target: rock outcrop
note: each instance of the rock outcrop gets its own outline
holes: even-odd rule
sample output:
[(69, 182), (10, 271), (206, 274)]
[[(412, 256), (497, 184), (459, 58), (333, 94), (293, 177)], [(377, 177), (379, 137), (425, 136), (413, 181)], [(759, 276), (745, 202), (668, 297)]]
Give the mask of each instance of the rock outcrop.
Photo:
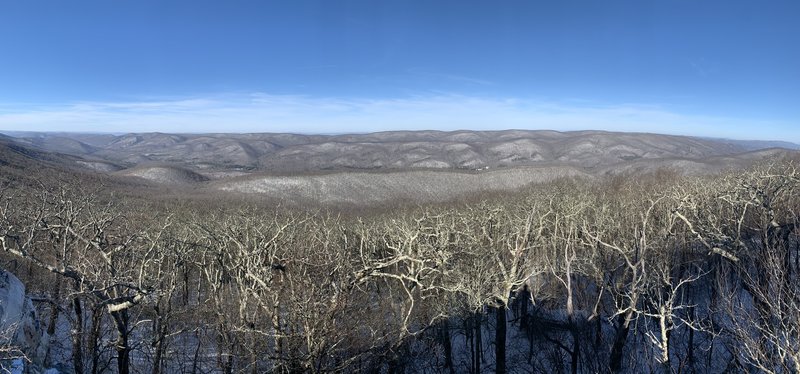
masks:
[[(39, 322), (36, 311), (30, 299), (26, 296), (24, 284), (15, 276), (9, 272), (0, 269), (0, 372), (4, 369), (14, 372), (33, 373), (44, 372), (43, 366), (47, 349), (47, 341), (44, 337), (43, 330)], [(24, 355), (25, 359), (19, 358), (20, 353)]]

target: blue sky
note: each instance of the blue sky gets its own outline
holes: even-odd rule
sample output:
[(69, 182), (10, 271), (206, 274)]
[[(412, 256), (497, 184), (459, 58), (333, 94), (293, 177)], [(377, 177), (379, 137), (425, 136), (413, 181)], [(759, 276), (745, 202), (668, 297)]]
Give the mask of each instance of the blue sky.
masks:
[(238, 131), (339, 133), (405, 129), (468, 129), (541, 128), (561, 130), (596, 129), (800, 141), (800, 1), (688, 1), (482, 1), (466, 0), (338, 1), (334, 0), (250, 1), (118, 1), (0, 0), (0, 130), (217, 132)]

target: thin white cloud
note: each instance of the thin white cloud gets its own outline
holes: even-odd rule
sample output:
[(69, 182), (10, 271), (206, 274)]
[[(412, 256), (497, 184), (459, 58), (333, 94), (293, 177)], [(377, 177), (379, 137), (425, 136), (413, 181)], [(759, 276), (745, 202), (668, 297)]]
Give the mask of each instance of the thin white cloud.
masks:
[(184, 132), (283, 132), (328, 133), (428, 129), (453, 130), (459, 129), (492, 130), (513, 128), (524, 129), (550, 129), (564, 131), (590, 129), (664, 133), (749, 139), (778, 139), (800, 142), (800, 129), (787, 122), (682, 114), (655, 105), (620, 104), (616, 105), (593, 105), (585, 103), (541, 101), (512, 98), (493, 98), (442, 94), (383, 99), (326, 98), (292, 95), (274, 95), (262, 93), (213, 95), (205, 97), (117, 102), (79, 102), (60, 105), (0, 104), (0, 130), (21, 131)]

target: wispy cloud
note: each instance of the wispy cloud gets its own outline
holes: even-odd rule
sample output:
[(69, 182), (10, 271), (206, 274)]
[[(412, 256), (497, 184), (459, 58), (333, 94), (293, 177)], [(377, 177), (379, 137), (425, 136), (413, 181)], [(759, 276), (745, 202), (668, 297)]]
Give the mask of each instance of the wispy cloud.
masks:
[(682, 114), (657, 105), (626, 104), (602, 105), (583, 102), (559, 102), (509, 98), (496, 98), (442, 94), (383, 99), (318, 97), (253, 93), (249, 94), (227, 94), (172, 99), (113, 102), (77, 102), (58, 105), (0, 104), (0, 130), (20, 131), (189, 132), (302, 132), (311, 133), (364, 132), (390, 130), (437, 129), (446, 130), (464, 129), (491, 130), (508, 128), (570, 130), (593, 129), (665, 133), (750, 139), (778, 139), (800, 142), (800, 129), (793, 124), (774, 120), (745, 119), (703, 115)]

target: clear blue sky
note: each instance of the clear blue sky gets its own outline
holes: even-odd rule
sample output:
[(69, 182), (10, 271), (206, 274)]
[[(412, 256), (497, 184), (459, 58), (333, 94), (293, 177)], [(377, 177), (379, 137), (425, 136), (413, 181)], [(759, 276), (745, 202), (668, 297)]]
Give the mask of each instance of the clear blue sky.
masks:
[(423, 128), (456, 129), (549, 128), (558, 130), (601, 129), (800, 141), (800, 1), (675, 0), (583, 1), (363, 0), (217, 1), (0, 0), (0, 130), (138, 131), (260, 131), (349, 132)]

